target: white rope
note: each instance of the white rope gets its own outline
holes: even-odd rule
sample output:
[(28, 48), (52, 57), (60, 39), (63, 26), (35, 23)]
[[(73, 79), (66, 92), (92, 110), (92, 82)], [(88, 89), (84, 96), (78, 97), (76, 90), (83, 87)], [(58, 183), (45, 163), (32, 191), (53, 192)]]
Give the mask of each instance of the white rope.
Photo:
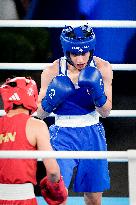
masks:
[[(126, 151), (25, 151), (19, 150), (17, 151), (0, 151), (0, 158), (6, 158), (13, 159), (11, 158), (22, 159), (31, 158), (35, 159), (42, 158), (40, 159), (47, 158), (55, 158), (74, 159), (110, 159), (114, 159), (127, 160), (128, 158), (128, 152)], [(132, 159), (136, 159), (136, 152), (133, 152), (133, 155), (129, 155), (130, 158)]]
[(114, 71), (136, 71), (136, 64), (111, 64)]
[[(0, 71), (1, 69), (12, 70), (42, 70), (46, 67), (52, 64), (50, 63), (0, 63)], [(113, 69), (113, 70), (117, 71), (121, 70), (119, 71), (136, 71), (136, 64), (111, 64)]]
[(53, 28), (51, 27), (57, 28), (61, 28), (66, 26), (64, 25), (70, 25), (73, 27), (87, 24), (87, 23), (93, 27), (103, 27), (120, 28), (136, 28), (136, 21), (126, 20), (0, 20), (0, 27), (48, 27)]
[[(136, 117), (136, 110), (111, 110), (111, 112), (109, 116), (110, 117)], [(0, 110), (0, 116), (2, 116), (6, 114), (4, 110)], [(36, 111), (33, 115), (33, 116), (37, 116), (37, 115)], [(49, 115), (52, 117), (54, 117), (54, 114)]]
[(0, 63), (0, 69), (15, 70), (42, 70), (46, 67), (52, 64), (50, 63)]
[(67, 159), (106, 159), (110, 162), (127, 162), (129, 158), (130, 159), (136, 159), (136, 150), (120, 151), (32, 151), (24, 150), (26, 151), (18, 150), (13, 150), (11, 151), (0, 151), (0, 158), (5, 159), (5, 158), (12, 159), (38, 159), (51, 158), (62, 159), (60, 158)]
[(110, 117), (136, 117), (136, 110), (111, 110), (111, 112), (109, 116)]
[(15, 70), (42, 70), (46, 67), (52, 64), (50, 63), (0, 63), (0, 69)]

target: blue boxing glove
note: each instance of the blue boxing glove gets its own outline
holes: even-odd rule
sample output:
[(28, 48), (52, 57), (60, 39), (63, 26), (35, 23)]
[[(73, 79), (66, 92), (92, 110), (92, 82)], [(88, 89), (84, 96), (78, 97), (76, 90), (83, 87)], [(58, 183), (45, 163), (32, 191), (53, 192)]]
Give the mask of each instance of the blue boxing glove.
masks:
[(104, 85), (101, 73), (100, 72), (96, 67), (88, 66), (87, 67), (83, 69), (80, 73), (78, 81), (78, 85), (81, 87), (86, 87), (92, 94), (93, 100), (96, 107), (101, 107), (105, 104), (107, 100), (107, 96), (105, 94), (104, 89)]
[(70, 78), (64, 75), (59, 75), (54, 78), (53, 79), (49, 85), (47, 89), (46, 96), (43, 98), (41, 103), (43, 110), (49, 113), (50, 113), (60, 104), (70, 95), (73, 94), (73, 93), (75, 89), (74, 85), (70, 79)]

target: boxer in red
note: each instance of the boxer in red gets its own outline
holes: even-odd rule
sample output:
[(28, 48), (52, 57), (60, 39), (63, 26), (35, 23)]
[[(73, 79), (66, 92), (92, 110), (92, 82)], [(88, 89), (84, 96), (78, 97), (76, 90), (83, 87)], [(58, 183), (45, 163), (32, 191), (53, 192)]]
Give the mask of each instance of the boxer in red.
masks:
[[(35, 81), (30, 78), (21, 77), (17, 77), (12, 79), (8, 79), (0, 88), (0, 94), (1, 94), (6, 114), (0, 118), (0, 150), (29, 150), (33, 151), (38, 150), (52, 151), (49, 136), (49, 132), (46, 124), (42, 120), (36, 119), (31, 116), (37, 109), (37, 104), (38, 92), (37, 87)], [(0, 204), (5, 205), (38, 205), (34, 191), (34, 185), (36, 185), (36, 176), (37, 160), (33, 159), (0, 159)], [(64, 184), (63, 180), (60, 174), (60, 170), (58, 165), (55, 159), (44, 159), (43, 162), (45, 166), (47, 172), (47, 176), (42, 179), (40, 185), (42, 194), (44, 198), (49, 205), (59, 205), (67, 199), (67, 191)]]

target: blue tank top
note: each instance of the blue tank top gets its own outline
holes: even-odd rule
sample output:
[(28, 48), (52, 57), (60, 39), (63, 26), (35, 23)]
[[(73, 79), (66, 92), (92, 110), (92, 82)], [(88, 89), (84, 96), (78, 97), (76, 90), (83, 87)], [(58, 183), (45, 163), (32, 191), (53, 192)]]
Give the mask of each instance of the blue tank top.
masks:
[[(54, 111), (55, 114), (62, 115), (82, 115), (90, 113), (94, 111), (95, 109), (95, 108), (91, 93), (90, 94), (87, 88), (80, 88), (76, 83), (75, 85), (75, 90), (73, 94), (68, 97), (67, 98), (64, 102), (59, 105)], [(68, 76), (67, 73), (67, 63), (65, 58), (63, 56), (59, 61), (59, 74), (62, 74)], [(94, 66), (94, 62), (91, 62), (90, 65)]]

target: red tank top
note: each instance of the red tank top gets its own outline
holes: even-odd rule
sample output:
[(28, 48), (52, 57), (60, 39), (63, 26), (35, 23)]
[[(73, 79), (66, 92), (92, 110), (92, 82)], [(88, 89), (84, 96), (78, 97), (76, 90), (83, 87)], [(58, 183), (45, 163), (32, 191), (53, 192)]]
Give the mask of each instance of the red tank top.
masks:
[[(27, 120), (31, 117), (27, 115), (22, 113), (16, 115), (12, 117), (4, 116), (0, 118), (0, 150), (36, 150), (36, 148), (31, 145), (27, 139), (26, 134), (26, 126)], [(36, 184), (36, 174), (37, 160), (33, 159), (0, 159), (0, 183), (8, 184), (11, 183), (17, 184), (20, 183), (31, 183)]]

